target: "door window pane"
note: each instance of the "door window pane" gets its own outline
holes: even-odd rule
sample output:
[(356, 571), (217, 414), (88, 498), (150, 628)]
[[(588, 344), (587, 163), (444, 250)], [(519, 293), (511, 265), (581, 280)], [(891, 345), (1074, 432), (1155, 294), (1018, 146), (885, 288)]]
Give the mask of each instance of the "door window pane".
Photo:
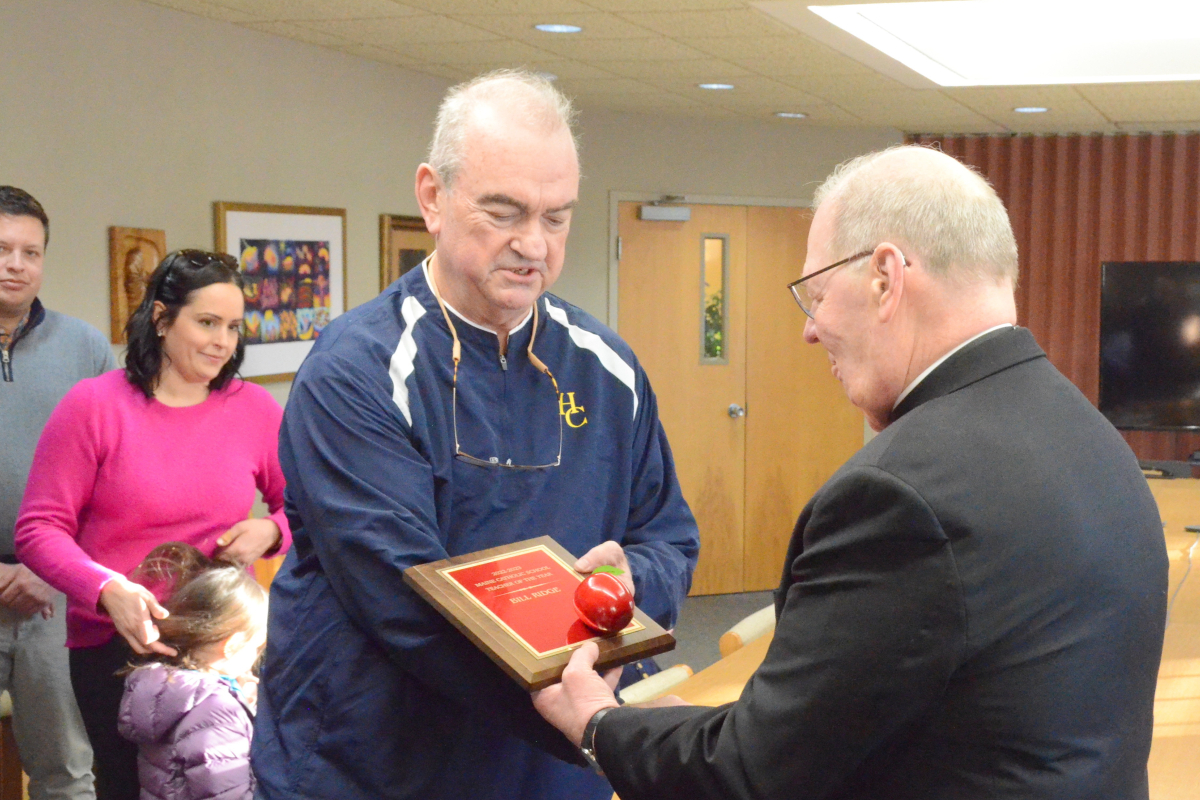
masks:
[(708, 234), (702, 238), (702, 296), (701, 317), (701, 363), (727, 364), (726, 349), (727, 309), (726, 297), (728, 236)]

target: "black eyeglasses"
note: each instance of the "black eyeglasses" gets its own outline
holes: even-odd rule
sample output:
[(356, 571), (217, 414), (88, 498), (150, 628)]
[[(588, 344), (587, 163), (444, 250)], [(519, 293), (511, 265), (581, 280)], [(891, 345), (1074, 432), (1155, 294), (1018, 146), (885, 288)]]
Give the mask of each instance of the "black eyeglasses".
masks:
[[(802, 311), (810, 318), (814, 317), (816, 302), (806, 282), (824, 273), (862, 258), (873, 255), (876, 248), (872, 248), (836, 262), (788, 284), (787, 286)], [(901, 254), (903, 266), (908, 267), (907, 259)]]
[(186, 266), (196, 269), (200, 269), (215, 263), (221, 263), (230, 268), (236, 270), (240, 267), (236, 257), (232, 255), (194, 249), (181, 249), (166, 256), (170, 261), (170, 268), (181, 266)]
[[(446, 321), (452, 336), (453, 381), (452, 386), (452, 423), (455, 446), (455, 458), (469, 464), (484, 467), (494, 467), (519, 470), (541, 470), (559, 466), (561, 462), (564, 436), (562, 414), (557, 412), (559, 426), (559, 442), (557, 455), (553, 462), (537, 465), (513, 465), (510, 460), (502, 463), (497, 457), (485, 459), (467, 454), (461, 449), (457, 428), (457, 380), (459, 364), (461, 359), (461, 346), (456, 330), (430, 270), (429, 277), (432, 290)], [(550, 379), (555, 398), (556, 410), (560, 395), (556, 380), (550, 370), (534, 353), (533, 347), (538, 325), (538, 310), (536, 300), (533, 307), (532, 330), (527, 352), (531, 364)]]
[(787, 285), (797, 303), (805, 314), (811, 318), (814, 316), (814, 300), (810, 288), (805, 283), (811, 279), (836, 268), (874, 254), (874, 249), (858, 253), (807, 275)]

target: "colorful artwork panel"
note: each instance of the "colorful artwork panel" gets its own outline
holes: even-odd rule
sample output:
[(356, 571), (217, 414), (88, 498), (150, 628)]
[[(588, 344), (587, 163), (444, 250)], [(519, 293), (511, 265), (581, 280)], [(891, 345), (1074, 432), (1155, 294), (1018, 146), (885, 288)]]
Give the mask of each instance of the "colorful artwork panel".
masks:
[(263, 240), (241, 239), (239, 245), (241, 270), (245, 276), (246, 318), (246, 344), (257, 344), (306, 341), (315, 340), (329, 320), (330, 292), (330, 271), (329, 242), (322, 241)]

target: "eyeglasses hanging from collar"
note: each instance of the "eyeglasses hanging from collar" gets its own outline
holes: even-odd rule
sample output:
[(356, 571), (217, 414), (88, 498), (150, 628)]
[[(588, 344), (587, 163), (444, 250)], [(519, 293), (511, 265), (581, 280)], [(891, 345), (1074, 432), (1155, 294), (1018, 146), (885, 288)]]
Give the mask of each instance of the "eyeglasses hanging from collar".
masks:
[(555, 413), (558, 418), (559, 432), (558, 452), (553, 462), (537, 465), (519, 465), (500, 461), (498, 457), (485, 459), (470, 455), (461, 449), (457, 427), (457, 381), (461, 356), (461, 347), (456, 328), (441, 296), (430, 267), (428, 274), (431, 288), (451, 333), (452, 339), (453, 378), (452, 383), (452, 423), (455, 447), (454, 457), (463, 462), (483, 467), (493, 467), (520, 470), (538, 470), (556, 467), (561, 464), (564, 434), (562, 416), (557, 410), (560, 393), (555, 378), (549, 369), (534, 352), (533, 348), (538, 328), (538, 309), (536, 300), (533, 306), (532, 330), (527, 352), (530, 363), (549, 378), (554, 392)]

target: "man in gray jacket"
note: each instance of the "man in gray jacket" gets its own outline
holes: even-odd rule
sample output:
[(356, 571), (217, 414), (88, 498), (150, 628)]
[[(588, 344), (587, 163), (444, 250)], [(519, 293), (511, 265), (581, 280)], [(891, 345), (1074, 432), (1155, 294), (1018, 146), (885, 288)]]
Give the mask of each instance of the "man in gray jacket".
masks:
[(37, 298), (42, 282), (42, 264), (49, 233), (48, 217), (36, 199), (17, 187), (0, 185), (0, 434), (4, 442), (0, 449), (0, 690), (7, 690), (12, 698), (14, 731), (24, 770), (30, 776), (30, 800), (94, 798), (91, 753), (70, 682), (65, 636), (65, 598), (15, 560), (13, 531), (34, 451), (45, 422), (58, 401), (76, 382), (115, 368), (113, 353), (101, 333), (84, 322), (45, 309)]

